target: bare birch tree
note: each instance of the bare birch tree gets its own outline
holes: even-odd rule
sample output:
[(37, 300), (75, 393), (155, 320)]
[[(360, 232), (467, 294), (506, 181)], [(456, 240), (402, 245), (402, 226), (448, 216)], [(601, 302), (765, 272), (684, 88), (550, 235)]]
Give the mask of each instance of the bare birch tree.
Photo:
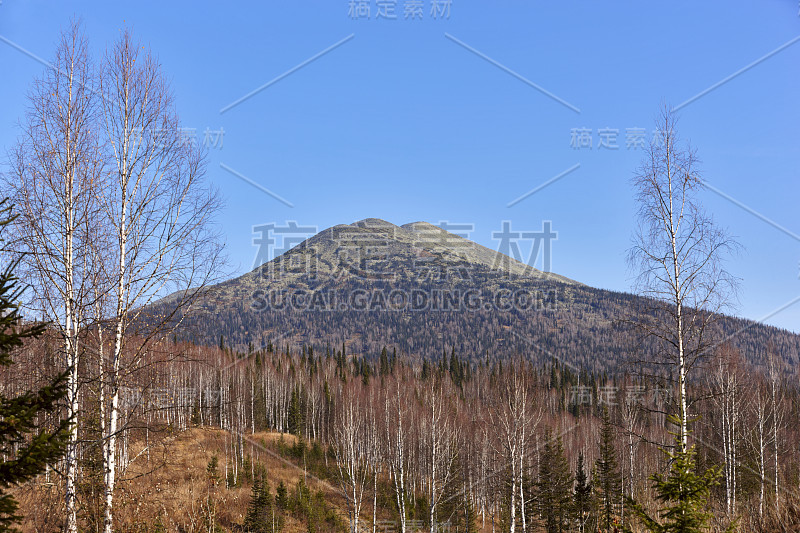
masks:
[(384, 399), (387, 460), (390, 474), (393, 484), (396, 502), (400, 520), (400, 533), (406, 533), (406, 507), (409, 455), (409, 447), (408, 438), (411, 414), (402, 393), (402, 386), (399, 379), (395, 378), (394, 382), (387, 385), (386, 395)]
[(783, 429), (784, 409), (783, 411), (784, 390), (781, 385), (781, 381), (779, 373), (777, 357), (772, 346), (770, 346), (767, 355), (768, 373), (770, 389), (771, 425), (771, 438), (773, 449), (773, 465), (775, 509), (777, 515), (779, 515), (780, 507), (779, 497), (780, 493), (779, 486), (779, 453), (780, 443), (779, 434)]
[(766, 384), (760, 381), (754, 387), (753, 394), (749, 401), (752, 417), (751, 430), (748, 436), (748, 442), (755, 458), (759, 487), (758, 509), (759, 519), (763, 518), (767, 478), (767, 452), (769, 445), (769, 395)]
[[(637, 470), (635, 466), (635, 454), (639, 444), (641, 442), (640, 415), (641, 408), (638, 402), (630, 398), (626, 398), (620, 409), (622, 423), (627, 442), (627, 453), (628, 457), (627, 466), (627, 496), (633, 499), (635, 486), (634, 477)], [(623, 510), (624, 508), (624, 499), (623, 501)], [(622, 472), (625, 472), (623, 467)]]
[(723, 260), (735, 244), (704, 211), (696, 196), (703, 187), (695, 151), (681, 147), (677, 136), (675, 116), (665, 106), (657, 121), (657, 132), (647, 151), (646, 159), (633, 179), (637, 194), (639, 226), (629, 257), (630, 263), (639, 273), (635, 289), (643, 296), (644, 307), (632, 321), (647, 340), (652, 342), (655, 358), (647, 362), (653, 365), (663, 365), (674, 373), (677, 387), (679, 445), (685, 452), (688, 442), (689, 402), (687, 398), (687, 376), (711, 347), (711, 327), (719, 317), (735, 287), (735, 279), (724, 269)]
[(444, 383), (439, 374), (429, 377), (422, 396), (423, 405), (426, 412), (421, 421), (424, 428), (422, 432), (422, 444), (425, 451), (424, 463), (427, 471), (430, 532), (437, 532), (437, 512), (445, 488), (450, 480), (453, 466), (456, 456), (456, 444), (458, 440), (458, 426), (449, 418), (450, 411), (445, 403)]
[(100, 244), (94, 223), (98, 214), (97, 196), (102, 189), (103, 162), (99, 150), (96, 125), (97, 107), (94, 79), (85, 38), (78, 24), (74, 23), (61, 37), (53, 63), (43, 76), (35, 81), (28, 95), (29, 105), (21, 137), (12, 155), (12, 169), (5, 184), (19, 214), (13, 228), (18, 249), (21, 253), (21, 275), (31, 287), (30, 311), (53, 324), (62, 338), (64, 364), (69, 370), (67, 389), (67, 415), (73, 419), (64, 465), (65, 481), (66, 531), (77, 532), (76, 480), (78, 455), (79, 366), (82, 350), (81, 341), (91, 317), (96, 287), (92, 248)]
[(345, 498), (350, 516), (350, 523), (351, 533), (358, 533), (360, 514), (368, 472), (368, 455), (369, 435), (364, 414), (365, 407), (362, 401), (362, 392), (358, 382), (351, 381), (348, 388), (340, 397), (340, 406), (337, 415), (333, 433), (333, 448), (336, 455), (339, 481)]
[[(149, 343), (166, 335), (214, 277), (220, 275), (220, 248), (213, 227), (213, 218), (220, 205), (217, 196), (202, 182), (205, 170), (203, 151), (181, 138), (179, 121), (170, 88), (156, 58), (125, 31), (107, 53), (100, 74), (100, 90), (105, 143), (109, 152), (111, 186), (103, 199), (108, 230), (114, 235), (113, 258), (108, 265), (113, 297), (113, 311), (108, 320), (114, 338), (105, 382), (108, 389), (108, 419), (104, 444), (105, 496), (104, 531), (111, 533), (113, 525), (113, 496), (116, 480), (116, 444), (119, 428), (119, 394), (122, 377), (139, 363)], [(170, 294), (155, 307), (151, 304)]]
[(367, 427), (367, 458), (369, 470), (372, 476), (372, 490), (373, 494), (372, 509), (372, 522), (371, 527), (372, 533), (376, 533), (377, 529), (377, 512), (378, 478), (381, 472), (382, 461), (384, 457), (384, 450), (385, 446), (381, 434), (381, 423), (383, 422), (380, 418), (380, 397), (379, 388), (372, 386), (369, 391), (369, 399), (366, 407)]
[(517, 524), (516, 519), (517, 509), (519, 505), (523, 531), (527, 529), (525, 504), (526, 500), (523, 482), (528, 442), (533, 436), (541, 417), (541, 412), (534, 412), (532, 398), (528, 390), (528, 381), (521, 362), (511, 376), (503, 376), (506, 382), (502, 387), (492, 414), (493, 430), (497, 432), (497, 441), (498, 453), (509, 470), (509, 481), (510, 491), (507, 498), (509, 507), (509, 533), (515, 533)]
[(710, 375), (710, 384), (714, 400), (720, 415), (720, 429), (722, 445), (726, 511), (729, 515), (736, 513), (737, 482), (738, 476), (738, 458), (741, 429), (739, 425), (741, 397), (743, 387), (738, 353), (728, 345), (723, 345), (719, 351), (716, 363)]

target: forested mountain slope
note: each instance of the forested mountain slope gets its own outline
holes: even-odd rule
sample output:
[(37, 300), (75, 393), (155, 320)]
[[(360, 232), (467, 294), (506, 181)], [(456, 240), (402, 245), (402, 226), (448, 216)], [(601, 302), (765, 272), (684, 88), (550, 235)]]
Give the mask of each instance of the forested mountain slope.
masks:
[[(593, 288), (559, 275), (544, 272), (423, 221), (399, 226), (377, 219), (366, 219), (351, 225), (340, 225), (324, 230), (271, 261), (238, 278), (216, 285), (200, 303), (199, 313), (187, 316), (180, 334), (186, 340), (208, 344), (224, 343), (240, 350), (264, 348), (268, 343), (297, 345), (347, 342), (349, 353), (375, 357), (386, 344), (406, 354), (429, 358), (454, 349), (464, 359), (504, 358), (522, 353), (538, 362), (556, 358), (590, 371), (614, 371), (623, 363), (647, 351), (620, 322), (645, 302), (636, 295)], [(728, 341), (753, 363), (769, 349), (781, 354), (787, 371), (794, 373), (800, 348), (800, 337), (788, 331), (729, 316), (718, 323), (715, 338)]]

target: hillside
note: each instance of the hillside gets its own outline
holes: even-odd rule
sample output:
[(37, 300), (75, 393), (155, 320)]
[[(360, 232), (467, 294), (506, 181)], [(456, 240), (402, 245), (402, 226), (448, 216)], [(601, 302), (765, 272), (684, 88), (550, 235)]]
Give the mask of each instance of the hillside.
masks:
[[(593, 288), (560, 275), (541, 271), (423, 221), (397, 226), (379, 219), (366, 219), (350, 225), (339, 225), (326, 229), (266, 264), (238, 278), (216, 285), (201, 303), (199, 315), (187, 317), (181, 338), (215, 346), (222, 336), (226, 345), (243, 351), (267, 347), (268, 343), (322, 346), (346, 342), (350, 353), (376, 357), (383, 346), (391, 346), (408, 355), (431, 358), (453, 349), (466, 359), (504, 358), (522, 354), (538, 362), (559, 359), (593, 372), (614, 371), (630, 357), (637, 357), (635, 350), (645, 350), (618, 323), (644, 301), (635, 295)], [(719, 322), (718, 338), (727, 337), (751, 361), (766, 350), (768, 341), (783, 355), (787, 371), (795, 371), (800, 351), (800, 335), (732, 316)]]
[[(231, 432), (211, 427), (197, 427), (170, 435), (156, 432), (148, 449), (141, 440), (132, 441), (130, 453), (131, 461), (122, 479), (118, 499), (118, 517), (123, 531), (193, 531), (222, 529), (226, 531), (241, 530), (251, 498), (253, 475), (260, 466), (265, 468), (267, 481), (273, 498), (281, 482), (288, 490), (287, 507), (278, 513), (285, 533), (310, 531), (309, 520), (319, 532), (341, 532), (347, 519), (341, 491), (330, 483), (304, 471), (290, 455), (299, 441), (294, 435), (271, 432), (261, 432), (241, 436), (246, 458), (245, 467), (240, 466), (234, 478), (227, 454), (233, 441)], [(61, 497), (54, 483), (28, 484), (20, 489), (19, 497), (26, 519), (21, 525), (24, 531), (49, 531), (60, 515)], [(318, 515), (309, 516), (297, 499), (298, 487), (307, 488), (311, 499), (309, 504), (317, 506)], [(90, 506), (85, 512), (88, 523), (102, 523), (102, 514), (94, 514)], [(97, 503), (95, 512), (100, 513), (99, 494), (86, 494), (87, 500)], [(215, 457), (218, 462), (212, 473), (209, 466)]]

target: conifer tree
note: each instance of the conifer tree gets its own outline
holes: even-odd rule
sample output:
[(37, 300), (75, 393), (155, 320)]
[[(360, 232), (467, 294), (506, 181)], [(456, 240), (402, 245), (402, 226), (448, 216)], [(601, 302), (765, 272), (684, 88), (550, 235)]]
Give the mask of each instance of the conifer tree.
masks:
[(244, 531), (250, 533), (275, 533), (282, 528), (282, 515), (276, 512), (270, 491), (269, 483), (266, 478), (266, 473), (263, 466), (258, 466), (251, 491), (251, 496), (244, 523)]
[(479, 529), (477, 521), (477, 514), (473, 503), (468, 492), (465, 491), (463, 499), (463, 503), (464, 525), (462, 531), (465, 533), (477, 533)]
[[(696, 454), (694, 446), (686, 448), (682, 447), (682, 437), (686, 435), (680, 431), (674, 433), (675, 446), (672, 450), (662, 449), (669, 459), (670, 468), (667, 474), (663, 476), (657, 473), (651, 476), (657, 500), (662, 504), (655, 519), (646, 512), (641, 504), (630, 498), (628, 502), (634, 515), (641, 521), (647, 531), (654, 533), (700, 533), (710, 530), (709, 524), (712, 515), (708, 508), (711, 491), (718, 483), (720, 472), (716, 467), (710, 468), (701, 473), (697, 473)], [(679, 427), (680, 417), (670, 415), (670, 421)], [(726, 532), (735, 531), (737, 523), (733, 522), (727, 527)]]
[(244, 523), (244, 530), (249, 533), (259, 533), (267, 531), (267, 517), (265, 514), (266, 507), (271, 504), (268, 494), (268, 488), (266, 493), (267, 499), (265, 500), (264, 480), (260, 472), (254, 478), (251, 490), (251, 494)]
[(562, 533), (569, 530), (569, 521), (572, 504), (572, 479), (568, 462), (565, 455), (562, 440), (560, 436), (554, 439), (547, 435), (540, 465), (538, 488), (538, 500), (541, 518), (548, 533)]
[(595, 465), (596, 470), (594, 488), (599, 504), (599, 526), (605, 530), (611, 529), (619, 518), (622, 494), (622, 480), (616, 453), (614, 428), (611, 421), (608, 409), (604, 407), (602, 418), (602, 425), (599, 443), (599, 453)]
[(579, 454), (575, 477), (575, 485), (573, 493), (573, 514), (578, 526), (578, 531), (582, 533), (593, 530), (591, 522), (593, 508), (592, 501), (592, 486), (585, 469), (585, 460), (583, 450)]
[(288, 509), (288, 490), (286, 486), (282, 480), (277, 487), (275, 499), (276, 505), (281, 511)]
[(385, 346), (382, 349), (380, 356), (380, 364), (379, 362), (380, 370), (380, 374), (382, 377), (388, 375), (390, 370), (389, 366), (389, 362), (387, 350)]
[(290, 433), (299, 436), (302, 434), (303, 426), (303, 413), (300, 395), (297, 387), (295, 387), (292, 392), (289, 408), (288, 419), (288, 429)]
[(214, 454), (207, 465), (207, 469), (206, 469), (209, 480), (214, 484), (218, 483), (219, 479), (218, 468), (218, 457)]
[[(12, 531), (12, 525), (22, 517), (15, 514), (19, 506), (14, 497), (5, 491), (10, 487), (28, 481), (44, 471), (47, 465), (56, 461), (65, 452), (71, 420), (63, 420), (52, 431), (43, 427), (43, 415), (55, 412), (59, 403), (66, 395), (67, 372), (59, 375), (40, 389), (28, 391), (11, 398), (0, 393), (0, 497), (0, 531)], [(17, 304), (23, 293), (13, 272), (18, 262), (11, 262), (0, 274), (0, 368), (13, 366), (12, 352), (23, 345), (24, 340), (40, 336), (44, 330), (44, 326), (24, 324)], [(14, 219), (6, 199), (0, 202), (0, 244), (2, 244), (2, 230)]]

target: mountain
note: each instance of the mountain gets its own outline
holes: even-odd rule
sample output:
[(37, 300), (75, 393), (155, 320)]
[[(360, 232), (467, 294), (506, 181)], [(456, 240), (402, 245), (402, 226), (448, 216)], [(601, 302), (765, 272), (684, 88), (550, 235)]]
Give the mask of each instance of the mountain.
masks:
[[(241, 277), (219, 285), (214, 292), (224, 299), (234, 293), (241, 296), (241, 289), (317, 288), (327, 287), (346, 278), (360, 278), (373, 281), (411, 281), (426, 276), (461, 276), (470, 271), (485, 272), (489, 278), (493, 275), (555, 281), (573, 285), (576, 281), (554, 274), (542, 272), (506, 255), (499, 253), (426, 222), (416, 222), (398, 226), (380, 219), (370, 218), (349, 225), (338, 225), (322, 231), (266, 264)], [(268, 286), (263, 283), (265, 278), (269, 280)]]
[[(401, 352), (435, 359), (454, 350), (461, 357), (474, 360), (522, 356), (546, 362), (554, 358), (590, 371), (614, 371), (633, 349), (631, 334), (618, 326), (619, 320), (643, 302), (639, 296), (589, 287), (569, 278), (539, 270), (424, 221), (398, 226), (372, 217), (349, 225), (336, 225), (317, 234), (243, 276), (215, 285), (200, 303), (198, 313), (186, 317), (181, 337), (197, 342), (216, 345), (222, 335), (225, 344), (241, 351), (265, 347), (267, 343), (340, 347), (344, 341), (348, 355), (377, 356), (385, 345)], [(796, 369), (800, 337), (787, 331), (729, 316), (719, 323), (721, 336), (733, 335), (730, 342), (752, 361), (765, 351), (769, 342), (783, 356), (788, 369)]]

